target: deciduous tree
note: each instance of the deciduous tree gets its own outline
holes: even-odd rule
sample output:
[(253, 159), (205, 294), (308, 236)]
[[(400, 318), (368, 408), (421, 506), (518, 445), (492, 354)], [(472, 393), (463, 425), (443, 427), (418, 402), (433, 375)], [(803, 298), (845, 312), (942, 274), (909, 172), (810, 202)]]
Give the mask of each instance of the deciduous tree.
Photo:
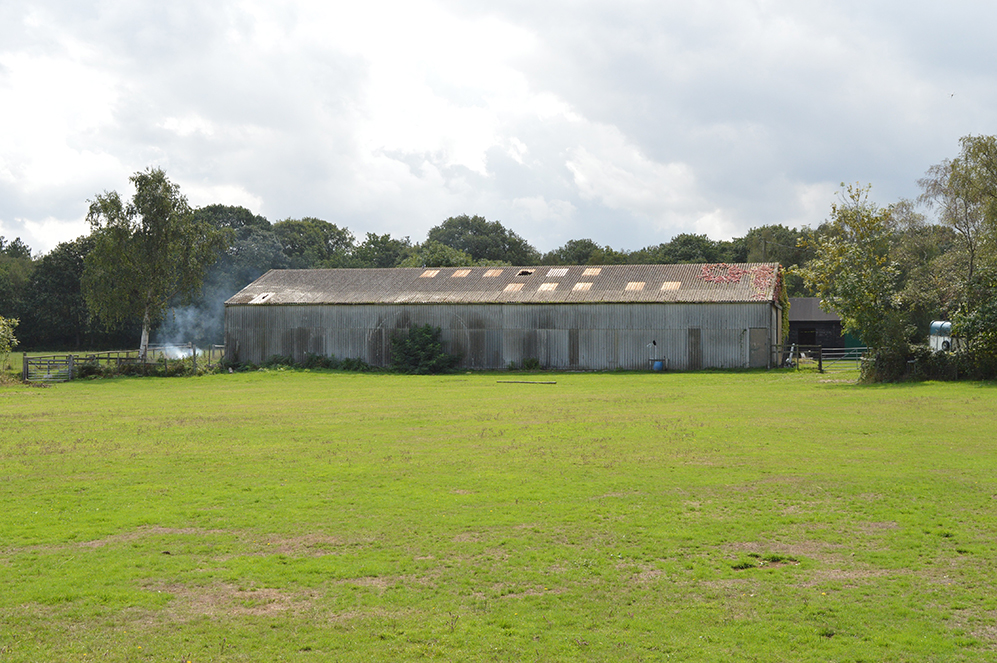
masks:
[(116, 323), (137, 315), (143, 319), (139, 354), (145, 358), (151, 326), (161, 320), (172, 301), (188, 301), (199, 291), (205, 271), (215, 260), (226, 244), (226, 234), (195, 218), (179, 187), (168, 179), (164, 171), (151, 168), (130, 177), (136, 190), (130, 202), (124, 202), (116, 191), (98, 195), (91, 201), (88, 216), (95, 245), (86, 257), (82, 286), (90, 314), (107, 323)]
[(405, 258), (412, 246), (411, 242), (408, 237), (400, 240), (391, 238), (390, 234), (379, 235), (368, 232), (364, 241), (352, 249), (351, 266), (355, 267), (378, 268), (389, 268), (398, 266)]
[(819, 232), (809, 231), (804, 241), (806, 247), (814, 252), (814, 258), (798, 270), (808, 287), (841, 317), (844, 332), (857, 334), (868, 346), (877, 350), (895, 350), (906, 344), (908, 331), (905, 316), (898, 306), (898, 299), (900, 270), (890, 258), (891, 208), (879, 208), (868, 199), (869, 188), (851, 184), (844, 189), (840, 202), (833, 204), (829, 221)]
[(289, 219), (273, 224), (273, 230), (289, 262), (289, 267), (297, 269), (323, 267), (339, 267), (345, 264), (353, 247), (354, 237), (350, 231), (318, 218), (308, 217), (301, 219)]
[(470, 266), (474, 264), (474, 260), (465, 252), (435, 241), (429, 241), (415, 248), (416, 252), (401, 262), (400, 267), (453, 267)]
[(627, 262), (627, 254), (608, 247), (602, 247), (593, 240), (589, 239), (570, 240), (559, 248), (545, 254), (541, 260), (541, 264), (548, 265), (588, 265), (623, 264)]
[(474, 262), (487, 261), (513, 265), (529, 265), (536, 264), (540, 258), (539, 252), (520, 236), (497, 221), (490, 222), (480, 216), (462, 215), (446, 219), (442, 224), (431, 229), (427, 237), (427, 243), (438, 242), (469, 255)]
[(30, 248), (22, 242), (20, 238), (7, 242), (4, 237), (0, 236), (0, 314), (9, 318), (23, 318), (28, 311), (27, 303), (30, 280), (34, 267)]

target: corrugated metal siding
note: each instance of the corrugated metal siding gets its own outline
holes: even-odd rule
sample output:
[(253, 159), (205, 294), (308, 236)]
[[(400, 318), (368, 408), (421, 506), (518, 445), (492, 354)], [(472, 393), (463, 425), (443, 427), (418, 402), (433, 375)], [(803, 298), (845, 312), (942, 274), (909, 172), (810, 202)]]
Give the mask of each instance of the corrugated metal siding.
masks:
[[(750, 303), (672, 304), (546, 304), (500, 305), (478, 304), (259, 306), (226, 306), (226, 347), (231, 359), (261, 363), (273, 354), (290, 355), (301, 361), (307, 353), (361, 358), (376, 366), (390, 363), (390, 339), (396, 331), (427, 324), (442, 328), (446, 349), (463, 355), (463, 367), (478, 369), (501, 368), (533, 357), (547, 367), (569, 369), (646, 369), (650, 359), (665, 359), (669, 368), (681, 370), (696, 366), (726, 368), (748, 366), (750, 328), (765, 328), (770, 339), (774, 338), (772, 306), (769, 302)], [(699, 329), (699, 354), (693, 358), (690, 352), (690, 329)]]

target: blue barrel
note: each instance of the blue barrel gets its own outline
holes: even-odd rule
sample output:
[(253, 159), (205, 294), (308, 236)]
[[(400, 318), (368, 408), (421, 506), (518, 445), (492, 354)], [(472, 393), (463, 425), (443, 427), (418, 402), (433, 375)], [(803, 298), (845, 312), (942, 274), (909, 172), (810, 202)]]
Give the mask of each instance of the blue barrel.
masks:
[(664, 367), (664, 364), (662, 360), (657, 360), (653, 362), (652, 367), (654, 371), (662, 371)]

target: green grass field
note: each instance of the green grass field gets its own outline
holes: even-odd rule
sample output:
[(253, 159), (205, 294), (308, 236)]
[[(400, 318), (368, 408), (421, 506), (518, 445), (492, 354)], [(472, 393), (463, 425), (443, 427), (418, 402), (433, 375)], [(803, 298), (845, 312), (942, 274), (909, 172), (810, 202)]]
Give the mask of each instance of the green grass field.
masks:
[[(978, 384), (859, 385), (832, 377), (780, 371), (671, 374), (464, 374), (440, 377), (277, 371), (181, 379), (119, 378), (36, 387), (0, 385), (0, 661), (389, 661), (422, 659), (492, 661), (988, 661), (997, 659), (997, 387)], [(511, 379), (558, 381), (556, 385), (499, 383)]]

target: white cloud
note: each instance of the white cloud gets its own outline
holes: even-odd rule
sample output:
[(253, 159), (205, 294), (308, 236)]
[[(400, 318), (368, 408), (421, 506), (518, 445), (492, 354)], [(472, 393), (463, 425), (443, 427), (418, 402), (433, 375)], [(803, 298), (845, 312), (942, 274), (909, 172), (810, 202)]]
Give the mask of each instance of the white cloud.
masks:
[(91, 68), (84, 63), (70, 59), (24, 53), (0, 53), (0, 92), (7, 102), (0, 104), (0, 124), (8, 129), (0, 133), (0, 155), (3, 179), (15, 185), (26, 194), (39, 194), (85, 177), (116, 172), (118, 163), (115, 157), (81, 146), (81, 137), (111, 123), (116, 92), (113, 78)]
[(42, 247), (69, 237), (85, 214), (87, 198), (104, 189), (128, 190), (127, 175), (150, 165), (163, 166), (195, 204), (230, 201), (271, 217), (318, 216), (350, 227), (358, 237), (369, 231), (423, 238), (427, 230), (452, 214), (468, 213), (497, 218), (543, 249), (585, 236), (622, 249), (655, 244), (683, 231), (736, 237), (755, 225), (820, 223), (841, 180), (871, 182), (880, 203), (916, 194), (915, 180), (928, 166), (955, 154), (959, 135), (992, 132), (997, 124), (997, 86), (989, 66), (997, 52), (989, 33), (997, 8), (959, 3), (943, 12), (895, 2), (822, 4), (769, 0), (759, 2), (669, 3), (549, 0), (545, 4), (472, 0), (278, 1), (136, 3), (125, 0), (40, 0), (0, 6), (0, 96), (0, 122), (9, 129), (0, 134), (0, 225), (7, 236), (29, 235)]
[(211, 137), (215, 132), (213, 123), (206, 119), (194, 114), (183, 117), (167, 117), (159, 126), (182, 137), (186, 137), (195, 134), (200, 134)]
[(263, 205), (263, 200), (259, 197), (246, 190), (242, 186), (230, 184), (206, 183), (208, 184), (184, 182), (181, 188), (189, 203), (194, 207), (200, 207), (215, 204), (235, 206), (241, 206), (251, 210), (260, 210)]
[[(40, 254), (50, 252), (59, 242), (68, 241), (89, 234), (90, 230), (89, 226), (84, 219), (67, 220), (48, 217), (40, 220), (20, 219), (13, 220), (19, 225), (0, 223), (0, 236), (5, 235), (9, 238), (17, 236), (32, 249), (32, 254)], [(16, 228), (17, 232), (10, 232)]]

